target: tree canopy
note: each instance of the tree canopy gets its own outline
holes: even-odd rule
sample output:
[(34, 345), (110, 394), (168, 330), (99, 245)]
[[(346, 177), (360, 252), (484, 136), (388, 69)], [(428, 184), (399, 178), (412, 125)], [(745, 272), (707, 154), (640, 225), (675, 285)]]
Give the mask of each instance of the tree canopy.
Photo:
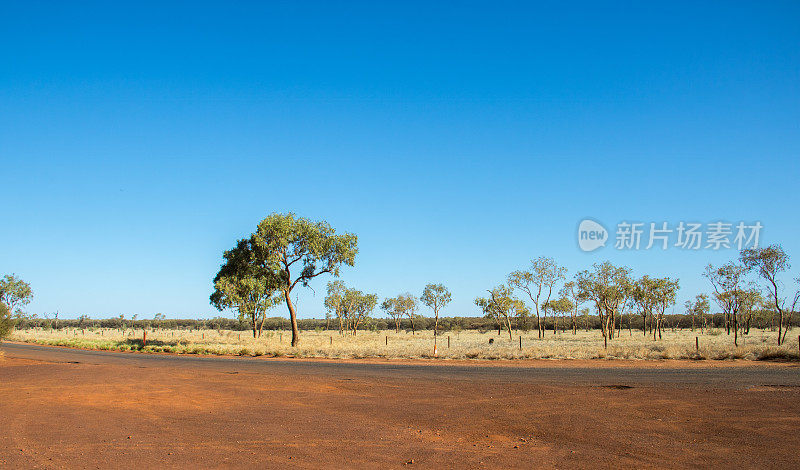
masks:
[(10, 313), (19, 316), (23, 313), (22, 308), (26, 305), (30, 303), (33, 298), (33, 292), (29, 284), (19, 278), (14, 273), (3, 277), (0, 281), (0, 301), (7, 306)]
[(254, 263), (254, 255), (250, 240), (244, 239), (238, 242), (236, 247), (224, 253), (225, 262), (220, 269), (214, 280), (214, 291), (210, 298), (211, 304), (221, 311), (227, 308), (235, 309), (238, 313), (239, 320), (248, 322), (251, 326), (254, 337), (260, 337), (266, 317), (267, 310), (276, 305), (281, 301), (278, 291), (278, 280), (274, 272)]

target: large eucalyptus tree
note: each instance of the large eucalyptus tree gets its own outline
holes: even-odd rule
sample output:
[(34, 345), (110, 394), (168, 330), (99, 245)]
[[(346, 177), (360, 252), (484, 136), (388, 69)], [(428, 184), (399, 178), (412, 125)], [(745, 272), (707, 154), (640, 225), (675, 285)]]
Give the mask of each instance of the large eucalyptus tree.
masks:
[(296, 310), (290, 295), (296, 286), (307, 286), (312, 279), (323, 274), (330, 274), (337, 278), (342, 265), (353, 266), (357, 252), (357, 235), (347, 233), (338, 235), (328, 223), (323, 221), (315, 222), (291, 213), (282, 214), (274, 213), (262, 220), (253, 234), (248, 238), (238, 243), (246, 242), (247, 251), (245, 276), (254, 276), (261, 281), (264, 288), (264, 296), (268, 291), (270, 296), (277, 295), (283, 298), (288, 308), (292, 331), (292, 346), (297, 346), (299, 339)]

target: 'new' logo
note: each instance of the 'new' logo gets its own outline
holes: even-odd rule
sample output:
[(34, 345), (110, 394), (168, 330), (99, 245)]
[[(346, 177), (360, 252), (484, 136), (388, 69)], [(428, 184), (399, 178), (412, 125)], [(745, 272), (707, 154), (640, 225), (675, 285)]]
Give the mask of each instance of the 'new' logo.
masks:
[(588, 252), (593, 251), (601, 247), (604, 247), (608, 239), (608, 232), (602, 225), (592, 220), (586, 219), (581, 221), (578, 228), (578, 243), (581, 250)]

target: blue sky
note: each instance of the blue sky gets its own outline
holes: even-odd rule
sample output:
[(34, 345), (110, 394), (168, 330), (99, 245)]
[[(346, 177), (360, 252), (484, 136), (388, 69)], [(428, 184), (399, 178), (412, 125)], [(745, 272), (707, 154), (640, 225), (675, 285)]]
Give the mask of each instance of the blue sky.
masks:
[[(800, 256), (797, 182), (800, 164), (800, 4), (789, 2), (635, 2), (614, 4), (502, 2), (405, 2), (112, 3), (3, 3), (0, 24), (0, 158), (4, 223), (0, 235), (0, 273), (14, 272), (31, 283), (37, 295), (28, 310), (39, 314), (59, 310), (63, 316), (165, 313), (169, 317), (210, 317), (218, 314), (207, 302), (222, 255), (269, 213), (292, 211), (359, 235), (357, 267), (343, 270), (346, 283), (384, 297), (407, 291), (418, 294), (427, 282), (444, 282), (454, 293), (445, 315), (478, 315), (471, 301), (540, 254), (554, 257), (573, 273), (605, 258), (633, 267), (635, 274), (668, 275), (682, 279), (681, 301), (710, 289), (701, 275), (704, 264), (735, 258), (735, 251), (618, 251), (609, 246), (589, 254), (578, 250), (575, 231), (580, 220), (590, 216), (613, 230), (618, 221), (761, 221), (763, 243), (781, 243), (791, 255)], [(322, 316), (325, 278), (299, 294), (300, 317)]]

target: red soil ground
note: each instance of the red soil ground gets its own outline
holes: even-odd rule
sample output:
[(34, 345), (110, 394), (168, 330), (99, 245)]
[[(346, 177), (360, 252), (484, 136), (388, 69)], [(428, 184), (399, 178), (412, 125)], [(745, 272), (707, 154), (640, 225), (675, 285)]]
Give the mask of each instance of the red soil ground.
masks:
[(3, 344), (4, 358), (0, 358), (0, 468), (121, 468), (125, 467), (210, 468), (624, 468), (724, 467), (800, 468), (800, 368), (795, 364), (703, 363), (676, 362), (528, 361), (492, 364), (424, 362), (281, 360), (182, 357), (76, 351), (69, 349)]

